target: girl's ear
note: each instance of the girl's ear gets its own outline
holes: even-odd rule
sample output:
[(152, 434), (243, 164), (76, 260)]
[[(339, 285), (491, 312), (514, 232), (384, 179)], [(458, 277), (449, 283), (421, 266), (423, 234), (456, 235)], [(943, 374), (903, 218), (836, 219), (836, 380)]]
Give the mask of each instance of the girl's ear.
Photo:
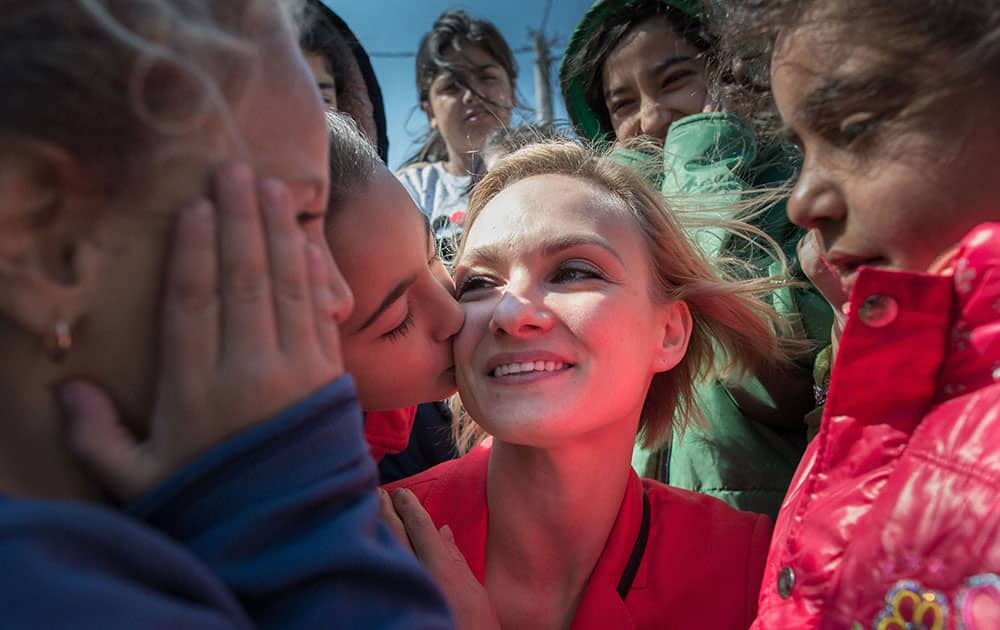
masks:
[(687, 304), (681, 300), (676, 300), (663, 306), (661, 312), (662, 337), (661, 342), (656, 349), (653, 366), (655, 372), (665, 372), (676, 366), (683, 358), (687, 349), (692, 329), (692, 318)]
[(83, 176), (78, 162), (62, 148), (44, 142), (0, 140), (0, 255), (0, 314), (31, 335), (46, 340), (77, 323), (87, 311), (89, 294), (95, 275), (97, 249), (87, 240), (88, 215), (92, 218), (97, 197)]

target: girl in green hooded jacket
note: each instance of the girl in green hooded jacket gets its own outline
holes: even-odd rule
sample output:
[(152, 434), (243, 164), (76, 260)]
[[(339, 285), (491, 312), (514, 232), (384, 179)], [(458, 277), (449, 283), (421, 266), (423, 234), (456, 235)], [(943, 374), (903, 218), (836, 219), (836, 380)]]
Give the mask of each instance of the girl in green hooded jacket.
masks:
[[(796, 246), (803, 232), (787, 220), (783, 201), (753, 205), (750, 193), (782, 187), (796, 170), (795, 154), (785, 147), (760, 143), (749, 124), (739, 116), (718, 109), (708, 78), (714, 44), (700, 1), (694, 0), (598, 0), (580, 21), (567, 47), (559, 75), (567, 110), (579, 134), (595, 142), (615, 142), (617, 160), (644, 168), (649, 162), (648, 154), (625, 147), (632, 138), (647, 137), (663, 147), (662, 164), (655, 176), (662, 192), (692, 211), (693, 223), (743, 219), (779, 245), (795, 273)], [(738, 508), (775, 515), (806, 443), (805, 417), (815, 405), (811, 360), (805, 359), (795, 370), (753, 374), (735, 383), (709, 378), (698, 386), (697, 399), (708, 424), (673, 435), (668, 446), (638, 442), (633, 463), (642, 473), (680, 487), (713, 495)], [(760, 277), (785, 273), (785, 262), (777, 259), (763, 237), (756, 243), (732, 236), (722, 227), (691, 228), (691, 236), (707, 256), (735, 259), (745, 264), (741, 275)], [(828, 306), (813, 289), (780, 289), (771, 294), (771, 301), (817, 348), (828, 344), (831, 316)]]

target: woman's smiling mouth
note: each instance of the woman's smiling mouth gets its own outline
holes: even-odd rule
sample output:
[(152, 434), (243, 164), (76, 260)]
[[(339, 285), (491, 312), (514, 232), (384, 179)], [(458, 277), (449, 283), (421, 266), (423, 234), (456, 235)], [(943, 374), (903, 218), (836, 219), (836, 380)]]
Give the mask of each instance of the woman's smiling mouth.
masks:
[(492, 372), (492, 376), (496, 377), (500, 377), (512, 374), (520, 374), (534, 372), (552, 372), (564, 370), (571, 366), (561, 361), (529, 361), (527, 362), (518, 362), (499, 365)]

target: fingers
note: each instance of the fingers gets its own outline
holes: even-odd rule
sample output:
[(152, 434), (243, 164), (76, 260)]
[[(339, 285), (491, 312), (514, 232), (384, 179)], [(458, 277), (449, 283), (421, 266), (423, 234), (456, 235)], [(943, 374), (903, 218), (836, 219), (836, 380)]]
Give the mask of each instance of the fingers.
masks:
[(449, 525), (446, 524), (440, 528), (439, 532), (444, 540), (448, 543), (454, 545), (455, 543), (454, 535)]
[(263, 177), (260, 184), (262, 213), (264, 220), (271, 280), (271, 288), (274, 299), (278, 342), (282, 350), (287, 354), (314, 352), (317, 342), (310, 291), (306, 254), (306, 238), (294, 215), (291, 199), (285, 186), (275, 178)]
[(165, 291), (162, 351), (164, 372), (174, 375), (186, 384), (197, 388), (216, 361), (219, 352), (218, 341), (219, 311), (216, 245), (216, 225), (211, 204), (204, 200), (198, 200), (180, 211), (170, 258)]
[(848, 298), (839, 277), (830, 266), (825, 257), (825, 247), (820, 236), (816, 230), (810, 230), (799, 242), (797, 247), (799, 263), (804, 273), (834, 308), (834, 312), (839, 312), (841, 306)]
[(501, 628), (496, 613), (484, 588), (473, 574), (460, 550), (455, 544), (451, 529), (446, 525), (437, 530), (428, 514), (409, 490), (399, 489), (392, 493), (392, 502), (404, 525), (411, 541), (414, 553), (442, 589), (453, 613), (457, 628), (475, 628), (479, 630)]
[(241, 356), (240, 351), (250, 345), (269, 351), (276, 349), (278, 345), (274, 322), (274, 312), (266, 247), (253, 174), (246, 165), (224, 165), (216, 179), (216, 193), (219, 212), (219, 251), (223, 322), (221, 340), (224, 356)]
[(394, 507), (391, 499), (385, 490), (380, 488), (377, 490), (379, 502), (379, 511), (381, 519), (389, 528), (398, 541), (406, 548), (412, 552), (412, 548), (404, 526)]
[(450, 561), (455, 559), (446, 547), (440, 534), (429, 515), (412, 492), (406, 489), (396, 489), (391, 496), (392, 503), (410, 541), (413, 551), (420, 561), (434, 574), (439, 564), (444, 560)]
[(844, 310), (847, 306), (849, 297), (843, 286), (839, 276), (835, 273), (826, 259), (825, 246), (820, 235), (817, 230), (810, 230), (799, 242), (797, 246), (797, 254), (800, 265), (804, 273), (830, 304), (833, 312), (833, 323), (831, 331), (831, 340), (834, 355), (836, 355), (840, 337), (846, 318)]
[(72, 451), (95, 476), (97, 481), (106, 488), (120, 501), (132, 500), (144, 492), (161, 475), (155, 463), (136, 442), (120, 422), (111, 400), (97, 386), (77, 381), (64, 384), (57, 391), (67, 417), (69, 441)]
[(315, 243), (309, 243), (307, 247), (307, 255), (316, 329), (316, 336), (319, 341), (319, 346), (327, 360), (335, 369), (338, 376), (343, 370), (338, 323), (345, 320), (353, 308), (353, 296), (336, 267), (329, 253)]
[(454, 535), (449, 525), (446, 524), (439, 529), (439, 537), (442, 543), (442, 548), (447, 556), (455, 563), (460, 563), (465, 566), (468, 566), (465, 558), (455, 541)]

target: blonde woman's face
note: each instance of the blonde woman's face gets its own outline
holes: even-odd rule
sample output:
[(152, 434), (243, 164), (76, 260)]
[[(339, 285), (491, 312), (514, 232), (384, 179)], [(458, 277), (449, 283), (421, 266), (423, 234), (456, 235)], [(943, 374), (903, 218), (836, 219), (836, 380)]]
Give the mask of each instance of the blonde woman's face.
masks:
[(466, 235), (465, 250), (456, 267), (456, 290), (467, 320), (455, 343), (456, 373), (463, 402), (476, 421), (501, 441), (550, 448), (610, 433), (633, 440), (646, 393), (654, 373), (670, 368), (661, 351), (676, 305), (656, 304), (652, 299), (649, 252), (636, 221), (600, 188), (583, 180), (561, 175), (527, 177), (504, 190), (485, 206)]

